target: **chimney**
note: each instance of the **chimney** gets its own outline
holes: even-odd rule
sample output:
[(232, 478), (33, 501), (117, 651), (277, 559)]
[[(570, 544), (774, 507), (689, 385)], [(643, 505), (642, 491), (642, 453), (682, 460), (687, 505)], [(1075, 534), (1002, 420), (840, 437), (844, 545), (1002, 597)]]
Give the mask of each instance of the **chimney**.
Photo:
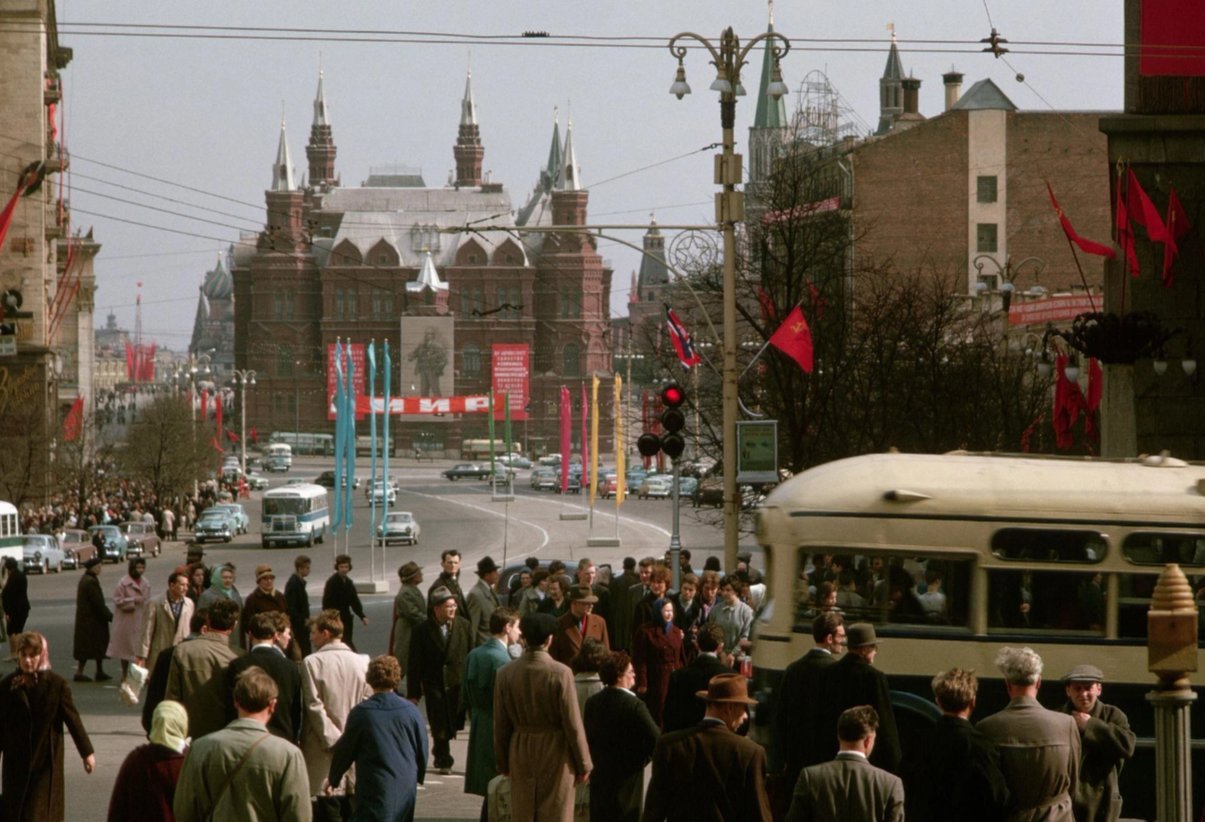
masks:
[(950, 111), (961, 96), (961, 86), (963, 78), (963, 74), (953, 70), (943, 75), (943, 80), (945, 91), (945, 110)]
[(922, 81), (913, 77), (902, 79), (903, 95), (903, 115), (917, 115), (919, 112), (919, 89)]

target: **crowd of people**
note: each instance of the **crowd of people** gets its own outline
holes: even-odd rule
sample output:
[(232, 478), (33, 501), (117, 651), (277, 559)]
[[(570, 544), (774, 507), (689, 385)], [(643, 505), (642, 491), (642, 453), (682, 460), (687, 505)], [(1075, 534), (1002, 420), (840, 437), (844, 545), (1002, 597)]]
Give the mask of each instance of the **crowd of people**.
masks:
[[(102, 661), (119, 659), (125, 681), (144, 668), (143, 723), (149, 739), (122, 764), (110, 801), (109, 819), (413, 820), (419, 787), (429, 770), (448, 775), (455, 766), (451, 742), (469, 727), (464, 791), (482, 797), (482, 820), (896, 820), (997, 819), (1112, 820), (1121, 813), (1117, 775), (1136, 745), (1123, 712), (1101, 701), (1104, 675), (1092, 665), (1079, 665), (1063, 677), (1068, 703), (1058, 712), (1037, 703), (1043, 660), (1030, 648), (1003, 648), (996, 660), (1011, 700), (1004, 709), (971, 725), (979, 685), (973, 672), (957, 668), (937, 674), (931, 688), (942, 717), (924, 739), (925, 756), (906, 787), (900, 776), (902, 750), (886, 676), (874, 666), (879, 641), (872, 623), (846, 624), (840, 608), (819, 611), (812, 621), (813, 649), (788, 667), (772, 701), (772, 757), (747, 735), (750, 706), (746, 660), (753, 618), (765, 595), (759, 574), (742, 555), (740, 567), (722, 576), (713, 559), (696, 575), (685, 551), (676, 592), (667, 561), (626, 558), (621, 573), (603, 582), (591, 560), (530, 566), (510, 589), (500, 584), (501, 569), (488, 555), (476, 563), (474, 585), (461, 584), (461, 553), (444, 550), (439, 575), (427, 586), (416, 562), (401, 566), (387, 654), (373, 658), (356, 650), (352, 627), (368, 622), (350, 576), (351, 557), (337, 556), (315, 616), (305, 586), (313, 562), (299, 555), (283, 592), (267, 564), (254, 569), (255, 588), (242, 595), (233, 564), (206, 567), (201, 547), (191, 545), (188, 562), (171, 572), (166, 593), (153, 597), (142, 558), (131, 559), (109, 605), (99, 584), (100, 561), (87, 563), (79, 587), (74, 655), (79, 683), (107, 677)], [(2, 819), (63, 819), (63, 730), (67, 729), (88, 772), (96, 761), (66, 680), (50, 670), (47, 642), (38, 632), (18, 632), (13, 641), (19, 669), (0, 682)]]

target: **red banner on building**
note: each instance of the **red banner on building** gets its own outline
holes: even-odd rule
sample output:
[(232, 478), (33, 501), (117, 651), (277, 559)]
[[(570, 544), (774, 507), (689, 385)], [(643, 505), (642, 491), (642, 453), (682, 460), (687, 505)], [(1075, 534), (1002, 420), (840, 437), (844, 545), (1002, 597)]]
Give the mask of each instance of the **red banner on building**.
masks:
[[(390, 415), (408, 415), (415, 414), (438, 415), (457, 413), (487, 413), (489, 409), (489, 395), (471, 395), (447, 397), (390, 397), (389, 411)], [(369, 413), (384, 414), (384, 399), (380, 396), (371, 399), (363, 394), (357, 394), (356, 399), (356, 417), (360, 418)]]
[[(361, 411), (361, 400), (366, 396), (366, 358), (365, 345), (361, 343), (349, 343), (343, 346), (351, 351), (353, 368), (352, 379), (352, 389), (356, 399), (356, 420), (362, 419), (367, 410), (367, 405)], [(327, 377), (328, 409), (328, 419), (333, 421), (335, 417), (334, 408), (336, 371), (335, 366), (335, 344), (328, 344), (326, 369)], [(346, 353), (343, 360), (346, 366)]]
[(1205, 53), (1200, 48), (1205, 39), (1205, 6), (1198, 0), (1160, 0), (1141, 4), (1141, 34), (1139, 72), (1142, 76), (1205, 77)]
[(1056, 296), (1044, 299), (1021, 302), (1014, 301), (1010, 307), (1008, 317), (1010, 325), (1045, 324), (1049, 322), (1061, 322), (1073, 320), (1078, 314), (1100, 310), (1104, 298), (1100, 295), (1092, 296), (1084, 294), (1072, 295)]
[[(501, 406), (501, 396), (505, 394), (508, 397), (512, 421), (523, 421), (529, 418), (526, 410), (529, 400), (529, 346), (525, 344), (493, 344), (492, 349), (492, 388)], [(498, 406), (495, 410), (495, 419), (504, 419), (505, 409)]]

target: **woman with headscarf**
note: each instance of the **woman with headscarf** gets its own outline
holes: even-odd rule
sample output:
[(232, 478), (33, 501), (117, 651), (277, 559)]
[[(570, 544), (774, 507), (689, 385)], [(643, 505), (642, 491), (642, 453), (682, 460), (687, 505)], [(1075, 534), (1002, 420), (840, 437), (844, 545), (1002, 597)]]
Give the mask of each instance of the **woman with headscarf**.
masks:
[(87, 773), (92, 773), (96, 763), (93, 748), (73, 701), (70, 687), (65, 679), (50, 670), (48, 644), (40, 633), (31, 631), (19, 635), (15, 642), (19, 669), (0, 680), (0, 757), (4, 765), (0, 779), (0, 817), (9, 822), (62, 822), (65, 817), (63, 758), (64, 754), (63, 728), (66, 724)]
[(148, 743), (133, 749), (123, 763), (115, 780), (108, 812), (108, 822), (172, 822), (174, 794), (189, 743), (187, 713), (182, 703), (166, 700), (159, 703), (154, 712)]
[(674, 624), (674, 606), (672, 600), (662, 596), (654, 602), (652, 611), (656, 620), (639, 627), (634, 636), (633, 662), (636, 676), (636, 693), (644, 699), (652, 716), (660, 728), (663, 724), (663, 710), (671, 673), (684, 666), (684, 635), (682, 630)]
[(6, 632), (9, 638), (10, 654), (15, 655), (15, 639), (23, 630), (31, 608), (28, 596), (28, 584), (27, 579), (16, 558), (7, 556), (3, 561), (4, 581), (3, 589), (0, 593), (0, 604), (4, 614)]
[(140, 556), (129, 559), (127, 575), (122, 577), (114, 591), (114, 615), (106, 657), (120, 660), (123, 682), (127, 674), (130, 661), (138, 657), (142, 634), (145, 607), (151, 600), (151, 585), (145, 578), (146, 560)]
[[(229, 599), (235, 602), (241, 613), (244, 603), (242, 597), (235, 586), (235, 566), (230, 563), (215, 566), (211, 574), (211, 584), (198, 599), (197, 610), (207, 610), (216, 602), (221, 599)], [(242, 647), (241, 632), (237, 629), (231, 631), (229, 643), (234, 648)]]

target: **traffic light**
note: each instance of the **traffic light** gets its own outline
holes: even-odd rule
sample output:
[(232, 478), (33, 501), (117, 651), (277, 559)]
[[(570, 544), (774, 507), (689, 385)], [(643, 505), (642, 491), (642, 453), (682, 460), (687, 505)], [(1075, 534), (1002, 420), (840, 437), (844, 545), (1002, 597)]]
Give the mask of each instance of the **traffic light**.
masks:
[(637, 441), (637, 449), (643, 457), (655, 457), (659, 452), (663, 452), (672, 459), (678, 459), (684, 451), (686, 443), (682, 433), (685, 426), (685, 416), (681, 408), (687, 398), (683, 388), (675, 383), (671, 383), (663, 388), (660, 396), (664, 410), (661, 415), (660, 420), (664, 433), (660, 436), (650, 433), (643, 434)]

